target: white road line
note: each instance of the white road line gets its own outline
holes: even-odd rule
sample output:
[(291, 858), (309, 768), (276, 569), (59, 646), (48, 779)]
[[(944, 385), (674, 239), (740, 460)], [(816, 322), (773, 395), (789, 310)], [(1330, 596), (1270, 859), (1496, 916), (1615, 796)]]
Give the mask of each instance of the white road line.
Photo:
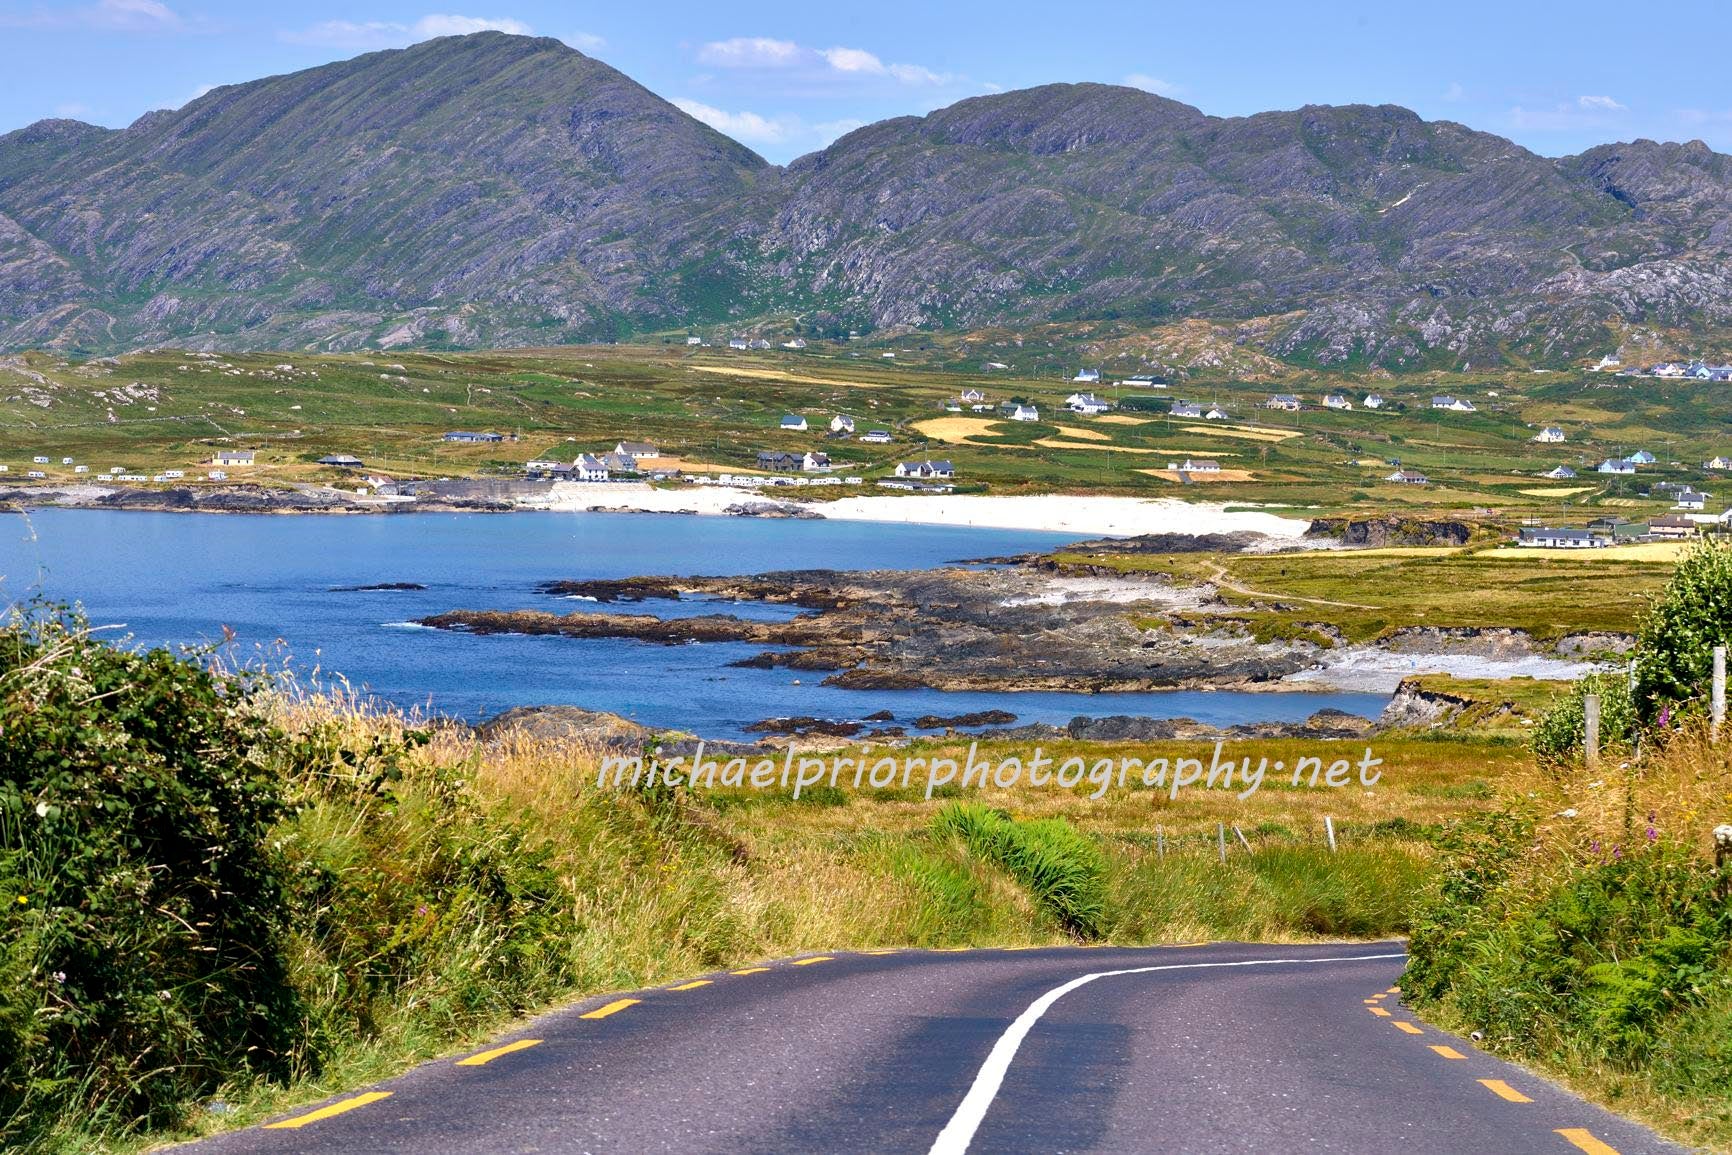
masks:
[(1405, 951), (1385, 954), (1323, 958), (1268, 959), (1204, 963), (1172, 964), (1104, 971), (1082, 975), (1047, 992), (1034, 1001), (1017, 1017), (996, 1042), (963, 1100), (930, 1149), (929, 1155), (964, 1155), (993, 1101), (1023, 1040), (1046, 1011), (1067, 993), (1098, 979), (1117, 976), (1179, 970), (1279, 965), (1303, 965), (1395, 959), (1405, 957)]

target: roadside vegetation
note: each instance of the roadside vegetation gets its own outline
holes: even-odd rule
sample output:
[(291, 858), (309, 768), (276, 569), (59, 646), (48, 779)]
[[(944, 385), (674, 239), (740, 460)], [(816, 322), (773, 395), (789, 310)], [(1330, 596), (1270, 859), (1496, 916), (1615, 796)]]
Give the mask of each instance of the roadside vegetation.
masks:
[[(1410, 738), (1378, 744), (1389, 769), (1376, 789), (1312, 790), (1272, 780), (1244, 802), (1225, 791), (1111, 790), (1099, 799), (1059, 789), (976, 790), (926, 802), (920, 790), (823, 789), (814, 794), (594, 789), (597, 749), (510, 734), (483, 741), (467, 728), (368, 708), (349, 698), (213, 668), (210, 653), (135, 652), (101, 645), (76, 620), (42, 607), (0, 630), (0, 1145), (40, 1151), (118, 1149), (248, 1122), (480, 1040), (514, 1017), (570, 996), (638, 986), (800, 950), (1376, 936), (1405, 933), (1435, 828), (1487, 806), (1488, 783), (1524, 756), (1514, 742), (1465, 745)], [(1291, 759), (1315, 742), (1239, 743), (1240, 753)], [(1208, 744), (1173, 742), (1166, 752), (1208, 757)], [(1055, 754), (1112, 752), (1099, 744), (1066, 743)], [(1340, 849), (1325, 845), (1322, 816), (1333, 817)]]
[[(1717, 851), (1715, 830), (1732, 821), (1732, 733), (1711, 741), (1707, 696), (1713, 646), (1732, 641), (1732, 549), (1700, 545), (1685, 556), (1669, 584), (1651, 600), (1639, 637), (1634, 692), (1625, 673), (1589, 678), (1560, 699), (1534, 730), (1535, 768), (1504, 783), (1498, 809), (1451, 824), (1438, 840), (1442, 869), (1415, 924), (1404, 994), (1428, 1014), (1464, 1031), (1477, 1031), (1491, 1050), (1539, 1067), (1620, 1110), (1639, 1115), (1674, 1135), (1718, 1149), (1732, 1148), (1732, 873), (1732, 846)], [(1582, 747), (1582, 700), (1589, 692), (1602, 698), (1602, 757), (1590, 764)]]

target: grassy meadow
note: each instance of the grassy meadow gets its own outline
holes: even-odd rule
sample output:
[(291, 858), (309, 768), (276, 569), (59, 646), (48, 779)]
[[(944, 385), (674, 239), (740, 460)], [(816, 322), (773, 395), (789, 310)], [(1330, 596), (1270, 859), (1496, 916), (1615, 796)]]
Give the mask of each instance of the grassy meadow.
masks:
[[(78, 363), (37, 352), (0, 360), (0, 459), (15, 480), (34, 467), (56, 482), (75, 479), (65, 456), (99, 474), (118, 465), (143, 474), (194, 468), (218, 447), (256, 447), (261, 464), (230, 477), (276, 484), (337, 481), (341, 475), (313, 464), (322, 454), (347, 453), (392, 476), (511, 476), (530, 458), (610, 448), (619, 439), (655, 440), (693, 468), (752, 469), (757, 451), (824, 449), (862, 475), (880, 475), (904, 458), (939, 454), (954, 459), (969, 490), (1012, 493), (1080, 490), (1284, 505), (1322, 513), (1374, 509), (1415, 514), (1577, 520), (1608, 512), (1640, 517), (1670, 508), (1664, 496), (1643, 497), (1655, 480), (1689, 483), (1712, 492), (1718, 477), (1701, 463), (1732, 450), (1722, 431), (1732, 414), (1732, 397), (1709, 383), (1626, 379), (1595, 373), (1508, 371), (1401, 378), (1287, 371), (1278, 380), (1200, 379), (1152, 389), (1097, 387), (1120, 408), (1097, 418), (1067, 413), (1061, 403), (1077, 386), (1039, 357), (1026, 369), (989, 370), (944, 348), (901, 349), (894, 360), (844, 342), (818, 342), (805, 351), (740, 352), (672, 343), (466, 353), (224, 354), (153, 351)], [(1041, 421), (1024, 423), (947, 407), (966, 388), (982, 389), (992, 403), (1019, 398), (1039, 405)], [(822, 438), (834, 412), (895, 433), (896, 443), (881, 447)], [(1593, 474), (1599, 460), (1639, 449), (1660, 458), (1633, 478)], [(1222, 471), (1188, 485), (1165, 467), (1188, 457), (1214, 458)], [(494, 431), (522, 438), (495, 445), (451, 445), (438, 438), (450, 429)], [(1166, 412), (1177, 399), (1225, 409), (1225, 421), (1174, 419)], [(1294, 414), (1262, 407), (1272, 391), (1298, 392), (1307, 408)], [(1474, 413), (1433, 411), (1429, 399), (1442, 391), (1473, 400)], [(1427, 473), (1433, 484), (1407, 487), (1384, 481), (1397, 463)], [(781, 433), (778, 419), (788, 411), (807, 415), (809, 433)], [(1541, 446), (1530, 438), (1548, 423), (1565, 429), (1567, 443)], [(1320, 408), (1323, 392), (1342, 392), (1354, 402), (1351, 412)], [(1539, 475), (1562, 463), (1582, 472), (1575, 481), (1554, 482)], [(1362, 407), (1369, 391), (1387, 399), (1382, 411)]]

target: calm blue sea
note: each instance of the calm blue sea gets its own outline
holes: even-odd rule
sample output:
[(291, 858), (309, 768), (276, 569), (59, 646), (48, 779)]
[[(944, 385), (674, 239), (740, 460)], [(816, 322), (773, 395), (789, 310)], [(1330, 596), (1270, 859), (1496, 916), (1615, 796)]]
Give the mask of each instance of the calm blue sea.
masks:
[[(420, 514), (389, 516), (264, 516), (49, 510), (0, 515), (0, 605), (38, 595), (83, 605), (94, 625), (118, 627), (107, 636), (153, 646), (218, 641), (228, 626), (237, 658), (289, 659), (306, 673), (337, 674), (384, 700), (477, 720), (520, 704), (574, 704), (714, 737), (742, 737), (742, 725), (770, 716), (801, 715), (850, 720), (886, 708), (900, 718), (1001, 708), (1025, 722), (1065, 722), (1077, 715), (1185, 716), (1217, 724), (1300, 719), (1325, 706), (1372, 716), (1387, 699), (1373, 694), (1194, 692), (1102, 694), (842, 690), (819, 685), (820, 674), (730, 667), (763, 647), (738, 645), (663, 646), (632, 641), (461, 635), (410, 626), (411, 620), (448, 609), (595, 608), (543, 596), (534, 589), (542, 580), (664, 574), (731, 574), (795, 568), (922, 568), (946, 562), (1047, 548), (1070, 538), (1050, 533), (834, 521), (788, 521), (635, 514)], [(397, 581), (422, 583), (424, 592), (332, 592), (332, 587)], [(649, 602), (631, 612), (708, 612), (722, 607)], [(784, 617), (785, 607), (726, 606), (728, 612)]]

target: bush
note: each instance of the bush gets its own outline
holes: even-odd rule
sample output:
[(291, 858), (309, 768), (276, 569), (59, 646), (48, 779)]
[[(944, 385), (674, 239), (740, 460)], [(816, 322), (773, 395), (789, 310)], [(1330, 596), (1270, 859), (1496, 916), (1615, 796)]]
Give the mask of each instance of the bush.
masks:
[(137, 653), (95, 643), (80, 620), (44, 608), (0, 631), (0, 944), (0, 1141), (26, 1141), (61, 1114), (161, 1125), (187, 1099), (206, 1093), (233, 1075), (282, 1073), (290, 1057), (297, 1011), (283, 952), (283, 891), (280, 865), (264, 837), (284, 808), (278, 785), (263, 759), (281, 736), (253, 709), (252, 688), (160, 651)]
[(1645, 721), (1652, 721), (1666, 706), (1679, 707), (1701, 702), (1706, 696), (1712, 669), (1713, 647), (1732, 643), (1732, 546), (1718, 545), (1702, 539), (1681, 557), (1671, 579), (1653, 600), (1638, 636), (1636, 713)]
[(950, 803), (934, 817), (933, 828), (939, 835), (960, 837), (973, 853), (1003, 868), (1028, 889), (1038, 902), (1070, 932), (1089, 937), (1097, 935), (1105, 913), (1105, 859), (1099, 847), (1060, 818), (1021, 821), (978, 803)]
[(1601, 703), (1599, 736), (1602, 750), (1630, 748), (1634, 743), (1639, 727), (1627, 674), (1619, 672), (1589, 674), (1574, 683), (1569, 692), (1545, 711), (1532, 733), (1533, 752), (1542, 760), (1556, 763), (1573, 759), (1582, 753), (1584, 738), (1584, 700), (1588, 694), (1598, 694)]

